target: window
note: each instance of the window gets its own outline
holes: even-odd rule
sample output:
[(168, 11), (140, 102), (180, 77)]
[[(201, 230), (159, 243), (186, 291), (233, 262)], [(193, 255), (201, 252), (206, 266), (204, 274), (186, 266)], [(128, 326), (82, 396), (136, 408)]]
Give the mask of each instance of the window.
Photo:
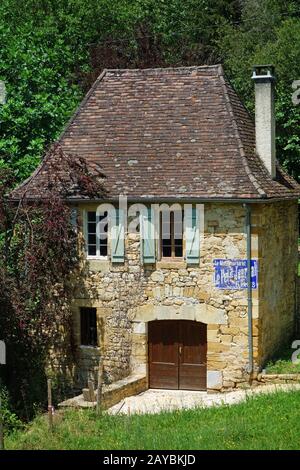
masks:
[(103, 219), (108, 216), (106, 211), (103, 216), (97, 215), (95, 211), (87, 211), (87, 225), (86, 229), (87, 241), (87, 255), (90, 257), (107, 257), (107, 249), (108, 245), (107, 232), (107, 223), (104, 223)]
[(96, 308), (88, 308), (84, 307), (80, 308), (80, 312), (81, 334), (81, 345), (92, 346), (97, 346), (98, 341), (97, 340), (97, 327), (96, 312)]
[(178, 211), (176, 213), (174, 212), (166, 213), (168, 212), (161, 213), (160, 223), (161, 231), (160, 229), (161, 250), (161, 254), (162, 258), (183, 258), (183, 213)]

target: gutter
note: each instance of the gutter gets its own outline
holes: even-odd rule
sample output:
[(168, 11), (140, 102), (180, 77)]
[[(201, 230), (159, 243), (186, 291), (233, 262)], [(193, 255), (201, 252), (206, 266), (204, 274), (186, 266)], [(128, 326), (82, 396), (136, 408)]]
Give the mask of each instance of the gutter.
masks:
[[(264, 204), (289, 200), (299, 200), (299, 195), (294, 195), (287, 198), (277, 198), (243, 198), (209, 197), (178, 196), (177, 197), (171, 196), (143, 196), (137, 197), (127, 196), (127, 202), (130, 203), (191, 203), (215, 203), (215, 202), (227, 204), (228, 203), (246, 204), (255, 203), (260, 203)], [(65, 199), (70, 203), (105, 202), (118, 202), (120, 197), (107, 197), (91, 199), (87, 198), (75, 198), (69, 197)], [(123, 194), (119, 196), (124, 197)]]
[(247, 291), (248, 329), (248, 361), (249, 359), (248, 367), (248, 371), (251, 376), (253, 369), (253, 342), (252, 307), (252, 295), (251, 272), (251, 206), (248, 204), (242, 204), (246, 211), (245, 220), (246, 235), (247, 253)]
[[(159, 197), (152, 196), (150, 197), (127, 197), (127, 202), (131, 204), (135, 203), (188, 203), (192, 204), (201, 203), (221, 203), (226, 204), (230, 203), (239, 204), (266, 204), (291, 200), (298, 200), (300, 196), (294, 196), (283, 198), (231, 198), (220, 198), (188, 197)], [(103, 203), (119, 203), (119, 197), (89, 198), (77, 198), (68, 197), (64, 200), (70, 204)], [(38, 197), (26, 197), (26, 201), (36, 201)], [(18, 202), (21, 198), (9, 198), (13, 202)], [(42, 197), (41, 200), (46, 199)]]

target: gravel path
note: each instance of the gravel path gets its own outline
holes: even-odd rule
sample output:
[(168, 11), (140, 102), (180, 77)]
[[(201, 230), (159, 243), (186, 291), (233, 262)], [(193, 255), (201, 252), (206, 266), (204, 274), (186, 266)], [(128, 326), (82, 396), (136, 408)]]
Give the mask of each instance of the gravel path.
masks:
[(163, 411), (171, 411), (181, 409), (189, 409), (199, 407), (204, 407), (217, 406), (225, 404), (230, 405), (235, 404), (244, 400), (248, 397), (262, 393), (273, 393), (279, 390), (289, 391), (290, 390), (300, 390), (300, 384), (295, 384), (291, 385), (270, 385), (260, 386), (256, 388), (244, 390), (240, 390), (224, 393), (209, 394), (205, 392), (197, 391), (165, 390), (158, 390), (150, 389), (138, 395), (129, 397), (120, 402), (107, 410), (108, 414), (154, 414)]

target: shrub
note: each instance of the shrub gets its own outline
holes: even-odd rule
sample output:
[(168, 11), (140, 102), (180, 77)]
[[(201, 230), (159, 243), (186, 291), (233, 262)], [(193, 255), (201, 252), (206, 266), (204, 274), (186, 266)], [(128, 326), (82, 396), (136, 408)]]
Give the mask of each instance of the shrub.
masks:
[(11, 405), (8, 392), (6, 388), (1, 386), (0, 390), (1, 406), (0, 413), (1, 413), (5, 432), (11, 432), (22, 428), (23, 427), (23, 423), (21, 421), (17, 416), (11, 409)]

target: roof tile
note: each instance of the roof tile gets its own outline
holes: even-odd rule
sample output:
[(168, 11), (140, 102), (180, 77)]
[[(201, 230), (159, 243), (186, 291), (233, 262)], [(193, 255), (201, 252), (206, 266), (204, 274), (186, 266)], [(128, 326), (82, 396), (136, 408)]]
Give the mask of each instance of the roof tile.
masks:
[[(64, 151), (84, 157), (88, 163), (98, 163), (105, 177), (105, 189), (110, 199), (122, 194), (132, 198), (150, 197), (165, 198), (218, 198), (240, 199), (295, 198), (300, 196), (300, 186), (278, 166), (276, 180), (272, 180), (259, 157), (255, 153), (255, 131), (253, 122), (237, 95), (226, 79), (221, 66), (210, 66), (136, 70), (105, 70), (98, 78), (58, 141)], [(38, 170), (11, 195), (19, 199), (24, 193), (30, 198), (42, 197), (45, 178), (45, 159)]]

